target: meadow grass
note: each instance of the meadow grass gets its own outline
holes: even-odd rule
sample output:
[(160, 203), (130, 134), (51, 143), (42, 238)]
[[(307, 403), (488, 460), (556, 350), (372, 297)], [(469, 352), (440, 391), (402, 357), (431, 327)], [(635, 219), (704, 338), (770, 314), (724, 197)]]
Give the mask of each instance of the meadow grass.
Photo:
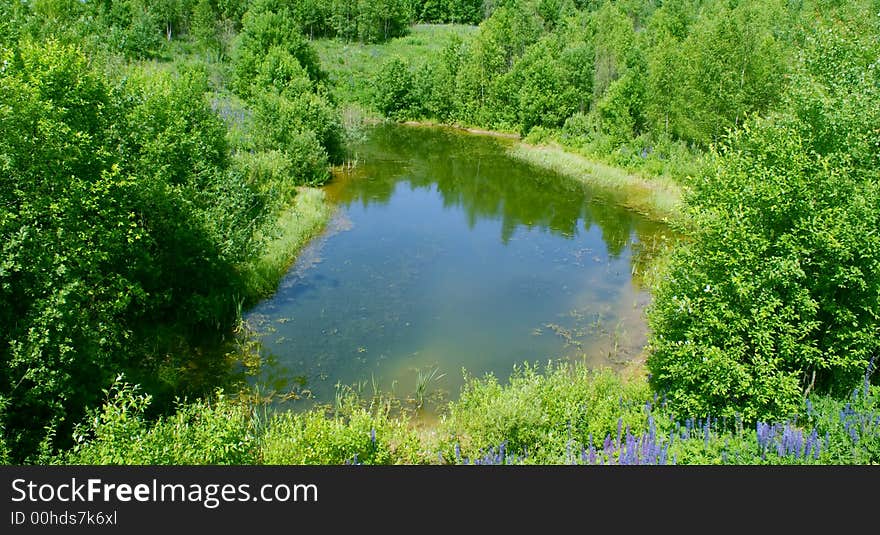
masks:
[(464, 38), (474, 33), (478, 27), (465, 25), (442, 25), (422, 24), (412, 26), (408, 35), (380, 44), (365, 44), (334, 39), (316, 39), (311, 42), (319, 56), (322, 67), (327, 73), (334, 96), (339, 103), (357, 103), (371, 112), (375, 112), (372, 95), (373, 76), (386, 58), (397, 56), (409, 63), (439, 53), (455, 36)]

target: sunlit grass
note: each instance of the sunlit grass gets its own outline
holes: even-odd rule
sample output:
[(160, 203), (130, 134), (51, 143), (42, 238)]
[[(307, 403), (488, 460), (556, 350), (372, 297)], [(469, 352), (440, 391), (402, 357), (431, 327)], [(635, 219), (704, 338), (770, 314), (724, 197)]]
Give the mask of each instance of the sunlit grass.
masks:
[(324, 190), (304, 187), (300, 188), (290, 207), (283, 211), (277, 221), (277, 231), (273, 237), (267, 241), (263, 254), (257, 259), (251, 267), (248, 279), (248, 292), (250, 296), (261, 297), (271, 294), (280, 280), (295, 260), (300, 250), (315, 236), (321, 231), (331, 215), (331, 206), (326, 202)]
[(558, 145), (533, 145), (525, 143), (515, 143), (507, 153), (514, 158), (575, 179), (584, 183), (618, 195), (618, 199), (621, 204), (656, 220), (675, 220), (680, 218), (682, 213), (682, 188), (669, 177), (648, 177), (598, 162), (568, 151)]

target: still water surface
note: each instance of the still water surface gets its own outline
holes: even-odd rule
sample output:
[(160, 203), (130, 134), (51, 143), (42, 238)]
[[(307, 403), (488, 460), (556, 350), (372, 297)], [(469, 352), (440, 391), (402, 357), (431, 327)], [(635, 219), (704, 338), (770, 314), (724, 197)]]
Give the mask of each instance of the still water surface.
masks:
[(454, 399), (462, 383), (462, 369), (477, 377), (489, 372), (504, 380), (518, 363), (564, 358), (586, 360), (591, 366), (619, 368), (639, 355), (645, 341), (644, 307), (650, 298), (637, 277), (668, 229), (617, 205), (612, 199), (571, 180), (511, 159), (505, 152), (510, 140), (468, 134), (449, 129), (387, 125), (371, 128), (356, 150), (358, 164), (352, 172), (338, 174), (325, 191), (338, 209), (326, 232), (306, 248), (273, 296), (252, 309), (245, 318), (262, 337), (263, 353), (275, 363), (269, 379), (276, 389), (295, 379), (319, 401), (332, 401), (338, 384), (359, 385), (368, 393), (376, 386), (404, 398), (415, 393), (418, 374), (437, 369), (428, 389)]

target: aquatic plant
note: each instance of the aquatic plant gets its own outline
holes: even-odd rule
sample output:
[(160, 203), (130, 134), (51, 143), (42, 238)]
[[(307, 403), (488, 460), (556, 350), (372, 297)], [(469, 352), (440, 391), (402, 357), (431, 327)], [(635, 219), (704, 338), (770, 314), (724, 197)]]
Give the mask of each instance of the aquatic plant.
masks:
[(428, 388), (430, 382), (439, 380), (446, 375), (444, 374), (438, 374), (439, 370), (438, 366), (426, 371), (421, 369), (417, 371), (417, 375), (415, 397), (416, 403), (419, 408), (423, 407)]

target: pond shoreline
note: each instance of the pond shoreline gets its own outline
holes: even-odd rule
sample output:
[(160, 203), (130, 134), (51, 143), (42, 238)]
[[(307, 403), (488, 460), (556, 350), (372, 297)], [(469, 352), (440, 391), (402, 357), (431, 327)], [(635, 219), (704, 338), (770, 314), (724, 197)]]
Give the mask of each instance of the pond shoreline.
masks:
[[(438, 387), (455, 394), (463, 378), (448, 374), (450, 370), (500, 373), (517, 363), (534, 358), (574, 358), (619, 370), (630, 358), (642, 362), (643, 332), (639, 318), (643, 299), (638, 279), (658, 240), (666, 239), (663, 225), (621, 205), (610, 195), (509, 157), (510, 142), (474, 137), (461, 129), (438, 127), (415, 129), (398, 123), (382, 122), (358, 148), (359, 163), (324, 186), (321, 202), (334, 206), (339, 214), (354, 210), (346, 234), (327, 244), (322, 231), (320, 261), (313, 262), (300, 251), (297, 270), (281, 281), (277, 293), (247, 313), (253, 330), (266, 332), (265, 344), (283, 367), (294, 369), (318, 400), (333, 399), (333, 383), (354, 384), (373, 377), (374, 388), (384, 390), (419, 385), (418, 376), (440, 367), (446, 378)], [(480, 310), (480, 318), (495, 318), (478, 330), (453, 312), (458, 309)], [(420, 276), (438, 268), (444, 274), (423, 285)], [(508, 259), (504, 266), (492, 267), (490, 259)], [(459, 332), (453, 340), (441, 332)], [(389, 228), (408, 229), (386, 235)], [(445, 326), (436, 333), (432, 325)]]

